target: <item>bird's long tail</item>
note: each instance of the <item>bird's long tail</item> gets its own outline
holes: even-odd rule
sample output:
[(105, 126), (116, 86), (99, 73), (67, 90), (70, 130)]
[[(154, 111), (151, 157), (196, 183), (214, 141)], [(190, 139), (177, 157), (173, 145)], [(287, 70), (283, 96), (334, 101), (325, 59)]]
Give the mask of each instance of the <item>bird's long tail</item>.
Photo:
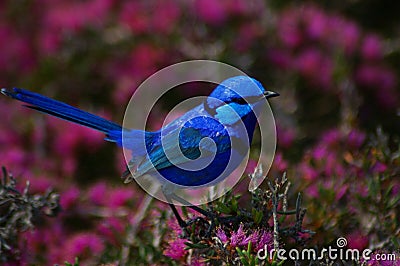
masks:
[(105, 133), (107, 136), (107, 140), (116, 142), (120, 142), (122, 130), (122, 126), (90, 113), (84, 111), (59, 101), (46, 97), (42, 95), (18, 88), (14, 88), (11, 90), (5, 89), (1, 89), (1, 93), (14, 99), (27, 103), (26, 107), (37, 110), (41, 112), (55, 116), (59, 118), (79, 124)]

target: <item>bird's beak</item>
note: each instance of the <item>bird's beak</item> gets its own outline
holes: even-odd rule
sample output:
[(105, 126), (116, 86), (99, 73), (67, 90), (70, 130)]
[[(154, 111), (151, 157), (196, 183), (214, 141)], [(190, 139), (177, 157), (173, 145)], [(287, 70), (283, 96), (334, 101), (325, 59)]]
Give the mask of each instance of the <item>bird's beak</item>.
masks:
[(270, 91), (266, 91), (263, 93), (265, 98), (270, 98), (280, 96), (280, 94), (275, 92)]

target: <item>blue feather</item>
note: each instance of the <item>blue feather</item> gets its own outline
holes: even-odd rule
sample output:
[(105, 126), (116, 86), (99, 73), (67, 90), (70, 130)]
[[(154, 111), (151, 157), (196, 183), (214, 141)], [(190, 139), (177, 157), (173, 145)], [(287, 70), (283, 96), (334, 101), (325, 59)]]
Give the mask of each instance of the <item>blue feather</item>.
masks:
[(2, 88), (1, 92), (7, 96), (29, 104), (26, 107), (37, 110), (41, 112), (49, 114), (65, 120), (73, 122), (103, 132), (108, 136), (107, 140), (117, 142), (121, 139), (122, 126), (95, 115), (84, 111), (59, 101), (46, 97), (42, 95), (18, 88), (14, 88), (10, 91)]

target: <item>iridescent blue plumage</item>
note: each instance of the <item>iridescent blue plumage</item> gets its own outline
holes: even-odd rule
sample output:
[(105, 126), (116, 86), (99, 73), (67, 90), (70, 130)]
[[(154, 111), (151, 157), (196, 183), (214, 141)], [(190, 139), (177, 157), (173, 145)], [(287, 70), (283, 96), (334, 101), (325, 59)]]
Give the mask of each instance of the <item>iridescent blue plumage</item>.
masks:
[[(15, 88), (11, 90), (2, 89), (3, 94), (26, 103), (28, 107), (63, 119), (89, 127), (102, 132), (106, 134), (106, 139), (132, 151), (132, 159), (128, 165), (130, 180), (147, 174), (151, 175), (157, 170), (162, 177), (176, 184), (189, 187), (213, 184), (221, 180), (235, 169), (247, 153), (257, 121), (256, 116), (258, 105), (264, 97), (272, 97), (278, 94), (267, 92), (259, 82), (246, 76), (237, 76), (226, 80), (217, 86), (204, 103), (187, 112), (181, 117), (155, 132), (146, 132), (139, 130), (124, 129), (119, 125), (112, 122), (69, 105), (26, 90)], [(196, 171), (184, 169), (194, 169), (196, 165), (190, 160), (197, 160), (196, 164), (202, 161), (206, 161), (214, 155), (212, 162), (206, 167)], [(211, 139), (215, 145), (202, 141), (206, 137)], [(228, 163), (233, 157), (234, 163), (225, 169)], [(184, 156), (178, 155), (177, 149), (180, 149)], [(176, 143), (174, 136), (178, 136), (179, 141)], [(244, 125), (245, 130), (241, 129), (240, 125)], [(168, 159), (166, 154), (173, 154)], [(224, 176), (220, 176), (225, 171)]]

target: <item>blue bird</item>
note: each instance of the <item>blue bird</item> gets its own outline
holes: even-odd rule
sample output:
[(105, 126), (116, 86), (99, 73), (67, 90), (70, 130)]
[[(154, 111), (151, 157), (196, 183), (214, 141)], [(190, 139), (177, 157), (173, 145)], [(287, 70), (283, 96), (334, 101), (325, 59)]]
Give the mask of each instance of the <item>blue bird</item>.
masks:
[[(157, 131), (153, 132), (131, 129), (126, 129), (115, 123), (66, 104), (33, 92), (18, 88), (0, 90), (4, 95), (28, 104), (27, 107), (48, 114), (103, 132), (107, 140), (132, 151), (132, 157), (123, 175), (126, 183), (145, 175), (155, 176), (162, 183), (170, 183), (180, 186), (193, 187), (213, 185), (223, 180), (238, 166), (249, 150), (257, 120), (260, 106), (265, 98), (271, 98), (279, 95), (278, 93), (266, 91), (259, 81), (246, 76), (236, 76), (225, 80), (216, 87), (203, 103), (190, 110), (180, 117)], [(168, 192), (163, 191), (181, 226), (185, 225), (168, 196)], [(207, 212), (193, 205), (188, 206), (207, 216)], [(205, 165), (200, 170), (198, 165)], [(181, 199), (172, 196), (176, 201)], [(205, 137), (209, 141), (204, 141)]]

